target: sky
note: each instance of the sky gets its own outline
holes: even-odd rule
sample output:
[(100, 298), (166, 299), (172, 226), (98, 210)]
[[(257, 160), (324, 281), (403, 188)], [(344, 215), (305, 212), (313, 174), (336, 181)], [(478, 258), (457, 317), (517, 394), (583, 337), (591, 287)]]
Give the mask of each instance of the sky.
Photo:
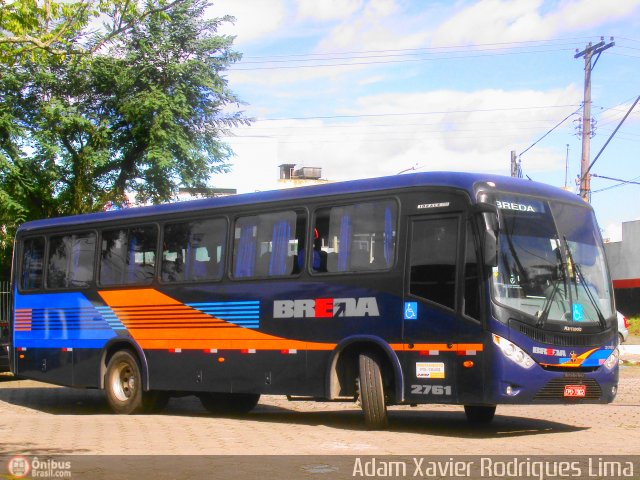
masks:
[[(591, 140), (590, 161), (598, 154), (640, 93), (640, 0), (457, 0), (213, 0), (210, 16), (233, 15), (235, 22), (224, 24), (218, 32), (235, 36), (234, 47), (244, 57), (224, 73), (231, 89), (243, 102), (240, 109), (253, 120), (251, 126), (236, 128), (224, 139), (234, 152), (232, 172), (212, 177), (211, 186), (237, 189), (239, 193), (276, 189), (280, 164), (322, 168), (322, 177), (334, 181), (429, 171), (465, 171), (509, 175), (511, 151), (515, 151), (525, 177), (578, 192), (582, 143), (579, 132), (584, 86), (584, 60), (573, 55), (602, 40), (616, 44), (602, 53), (592, 70), (592, 115), (595, 134)], [(619, 182), (602, 177), (640, 182), (640, 108), (638, 104), (600, 155), (591, 170), (592, 203), (605, 239), (621, 241), (621, 223), (640, 219), (640, 185)]]

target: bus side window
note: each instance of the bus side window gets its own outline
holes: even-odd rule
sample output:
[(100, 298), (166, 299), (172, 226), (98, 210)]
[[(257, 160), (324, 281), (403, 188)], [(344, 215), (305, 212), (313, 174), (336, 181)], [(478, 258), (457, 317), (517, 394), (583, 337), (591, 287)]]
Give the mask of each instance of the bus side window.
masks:
[(235, 225), (233, 260), (233, 274), (234, 278), (273, 277), (297, 274), (300, 270), (299, 251), (304, 242), (304, 216), (294, 211), (279, 212), (238, 218)]
[(93, 280), (93, 272), (96, 238), (94, 233), (76, 235), (54, 236), (50, 237), (50, 244), (48, 261), (47, 288), (86, 288)]
[(157, 235), (157, 231), (154, 225), (134, 228), (104, 231), (102, 237), (100, 273), (100, 284), (105, 285), (130, 284), (148, 284), (152, 282), (155, 271), (155, 262)]
[(410, 293), (424, 298), (449, 308), (455, 309), (456, 274), (456, 264), (458, 240), (458, 218), (436, 218), (435, 219), (421, 220), (414, 221), (412, 228), (410, 263)]
[(226, 221), (222, 219), (217, 219), (169, 224), (165, 225), (164, 230), (161, 272), (161, 278), (163, 282), (218, 280), (222, 278), (223, 272), (223, 257), (225, 248), (226, 230)]
[(256, 217), (246, 217), (237, 220), (235, 231), (235, 241), (233, 259), (233, 271), (234, 277), (239, 278), (252, 277), (254, 274), (256, 259), (256, 238), (257, 222)]
[(101, 257), (99, 278), (102, 285), (107, 285), (120, 284), (124, 283), (125, 259), (127, 240), (127, 230), (112, 230), (102, 232), (102, 238)]
[(315, 216), (315, 230), (318, 234), (317, 249), (326, 254), (326, 262), (322, 261), (320, 268), (312, 267), (313, 272), (357, 272), (383, 270), (387, 270), (391, 268), (395, 259), (395, 252), (397, 220), (397, 204), (392, 201), (377, 201), (343, 206), (319, 209)]
[(150, 226), (131, 229), (129, 234), (127, 273), (126, 284), (148, 284), (152, 282), (155, 272), (155, 262), (157, 239), (157, 232), (155, 227)]
[(39, 237), (37, 238), (28, 239), (23, 242), (20, 286), (22, 290), (32, 290), (41, 288), (43, 284), (43, 269), (44, 247), (45, 245), (44, 238)]

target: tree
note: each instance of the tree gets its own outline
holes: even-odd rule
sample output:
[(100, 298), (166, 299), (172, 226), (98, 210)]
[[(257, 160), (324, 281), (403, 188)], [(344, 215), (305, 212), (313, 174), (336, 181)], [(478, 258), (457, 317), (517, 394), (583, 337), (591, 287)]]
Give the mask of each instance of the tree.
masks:
[[(0, 0), (0, 61), (12, 65), (28, 58), (44, 60), (50, 55), (64, 56), (69, 55), (89, 56), (148, 16), (170, 10), (183, 0), (148, 2), (144, 4), (129, 0), (88, 0), (55, 2), (51, 0)], [(88, 29), (90, 19), (98, 17), (103, 18), (103, 29)]]
[[(220, 23), (230, 21), (230, 17), (206, 19), (206, 0), (149, 1), (142, 7), (124, 0), (57, 4), (47, 1), (40, 7), (33, 1), (21, 1), (24, 12), (21, 18), (17, 6), (4, 10), (5, 4), (0, 0), (0, 74), (0, 222), (3, 226), (0, 265), (6, 265), (12, 234), (18, 223), (30, 219), (102, 210), (107, 202), (124, 202), (126, 192), (134, 192), (139, 200), (157, 203), (171, 198), (179, 186), (204, 187), (213, 173), (226, 171), (232, 151), (219, 139), (231, 126), (249, 122), (240, 111), (232, 112), (229, 106), (240, 103), (229, 88), (223, 72), (241, 56), (232, 50), (232, 37), (217, 35)], [(89, 20), (101, 14), (105, 27), (97, 33)], [(15, 27), (16, 18), (22, 19), (22, 28)]]

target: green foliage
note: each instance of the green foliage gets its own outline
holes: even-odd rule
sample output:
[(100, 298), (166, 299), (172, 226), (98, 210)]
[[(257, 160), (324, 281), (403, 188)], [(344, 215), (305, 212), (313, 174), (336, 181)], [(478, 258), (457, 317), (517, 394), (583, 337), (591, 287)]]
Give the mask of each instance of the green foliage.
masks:
[[(145, 3), (116, 0), (61, 2), (22, 0), (11, 2), (0, 0), (0, 227), (0, 270), (8, 265), (13, 235), (18, 224), (31, 219), (101, 210), (107, 202), (123, 202), (126, 192), (134, 192), (139, 200), (159, 202), (171, 199), (179, 186), (205, 187), (212, 174), (227, 170), (231, 151), (220, 139), (230, 126), (249, 121), (239, 113), (225, 113), (228, 105), (239, 104), (221, 73), (241, 56), (232, 50), (232, 38), (216, 34), (218, 27), (231, 18), (205, 19), (206, 0), (149, 0)], [(97, 15), (103, 22), (103, 29), (94, 32)]]
[(629, 334), (638, 337), (640, 337), (640, 317), (634, 317), (632, 318), (628, 318), (629, 325), (628, 330), (629, 330)]

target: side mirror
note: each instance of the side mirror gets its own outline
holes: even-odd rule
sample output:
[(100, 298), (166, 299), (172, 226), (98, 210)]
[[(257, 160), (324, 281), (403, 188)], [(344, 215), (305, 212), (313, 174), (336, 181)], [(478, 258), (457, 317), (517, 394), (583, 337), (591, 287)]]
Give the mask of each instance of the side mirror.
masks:
[(498, 243), (499, 221), (497, 206), (486, 202), (480, 202), (473, 206), (473, 212), (482, 216), (482, 224), (480, 237), (483, 256), (485, 266), (492, 267), (497, 266), (498, 258)]

